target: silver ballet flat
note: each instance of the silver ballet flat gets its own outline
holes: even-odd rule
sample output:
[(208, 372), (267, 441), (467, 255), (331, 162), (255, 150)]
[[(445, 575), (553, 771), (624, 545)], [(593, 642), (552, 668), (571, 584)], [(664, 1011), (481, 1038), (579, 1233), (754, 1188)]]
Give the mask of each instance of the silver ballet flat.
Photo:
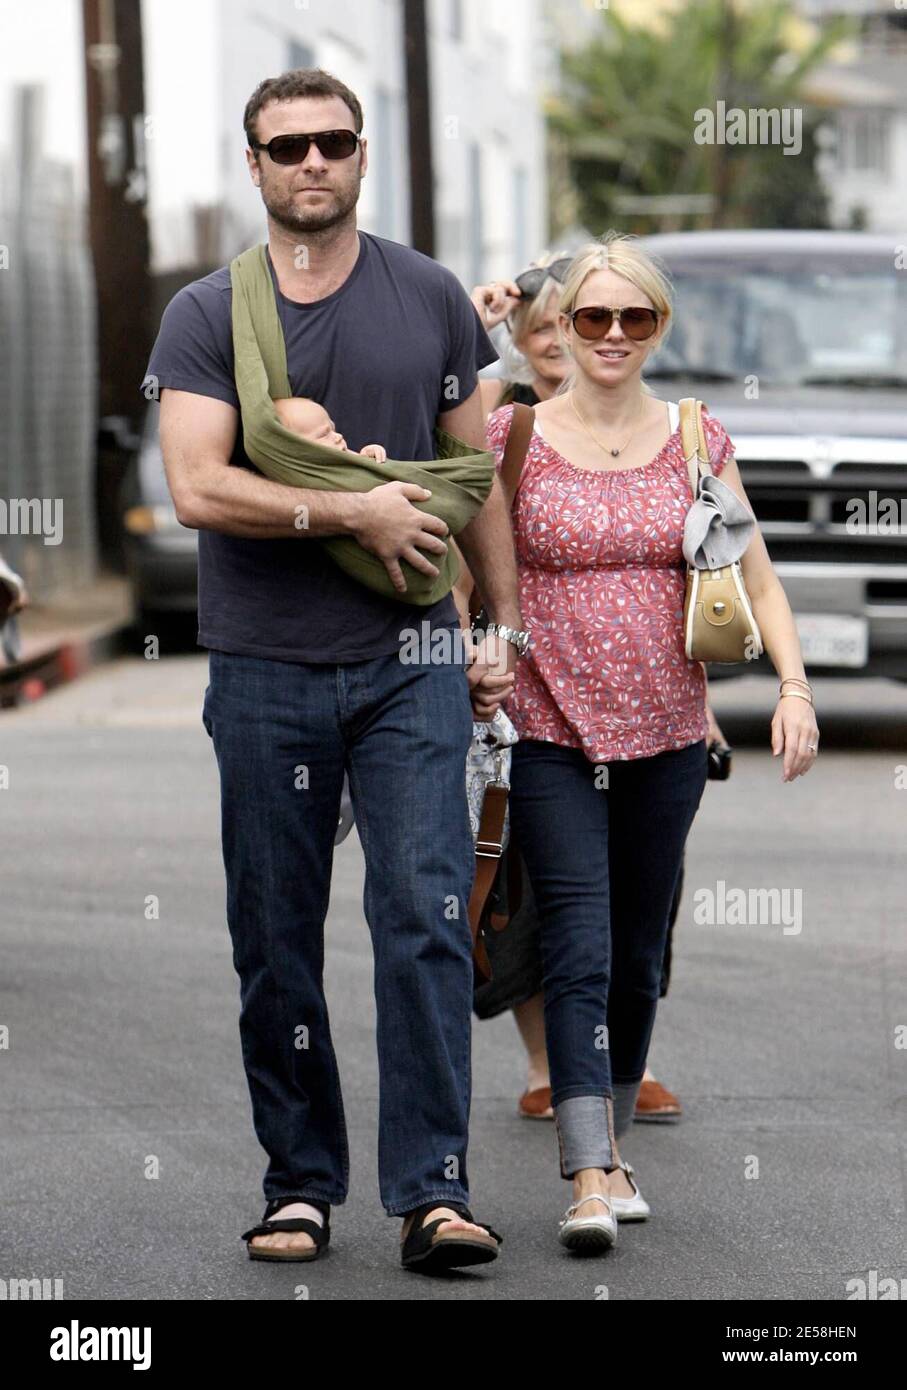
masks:
[[(612, 1248), (617, 1242), (617, 1225), (613, 1208), (614, 1199), (607, 1194), (590, 1193), (569, 1206), (564, 1218), (559, 1225), (559, 1240), (566, 1248), (584, 1253), (594, 1253)], [(583, 1204), (594, 1200), (601, 1202), (607, 1209), (607, 1214), (598, 1213), (580, 1217), (575, 1214)]]
[(634, 1176), (634, 1170), (628, 1162), (621, 1162), (619, 1166), (626, 1174), (634, 1191), (632, 1197), (622, 1197), (614, 1196), (610, 1198), (615, 1217), (618, 1222), (645, 1221), (651, 1214), (651, 1208), (642, 1195)]

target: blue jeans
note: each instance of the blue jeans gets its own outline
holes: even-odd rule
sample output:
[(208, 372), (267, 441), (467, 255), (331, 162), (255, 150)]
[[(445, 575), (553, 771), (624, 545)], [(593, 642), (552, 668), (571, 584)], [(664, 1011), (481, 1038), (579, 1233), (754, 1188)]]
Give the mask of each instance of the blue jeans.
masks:
[(346, 768), (366, 865), (364, 908), (374, 947), (379, 1073), (379, 1186), (386, 1213), (399, 1215), (430, 1199), (469, 1202), (466, 1157), (470, 1101), (472, 966), (467, 908), (474, 870), (474, 852), (465, 793), (465, 761), (473, 726), (464, 664), (404, 664), (396, 654), (345, 664), (290, 663), (211, 651), (203, 720), (213, 742), (221, 778), (222, 842), (227, 884), (227, 914), (241, 996), (240, 1035), (256, 1133), (270, 1160), (263, 1183), (266, 1199), (293, 1195), (341, 1205), (348, 1191), (348, 1150), (342, 1097), (323, 988), (323, 936), (343, 776)]
[(540, 921), (546, 1039), (563, 1177), (583, 1167), (608, 1168), (614, 1165), (615, 1140), (627, 1126), (644, 1071), (658, 1002), (669, 915), (687, 836), (705, 786), (707, 761), (705, 741), (650, 757), (595, 765), (579, 750), (544, 741), (526, 740), (514, 746), (511, 776), (511, 823), (531, 880)]

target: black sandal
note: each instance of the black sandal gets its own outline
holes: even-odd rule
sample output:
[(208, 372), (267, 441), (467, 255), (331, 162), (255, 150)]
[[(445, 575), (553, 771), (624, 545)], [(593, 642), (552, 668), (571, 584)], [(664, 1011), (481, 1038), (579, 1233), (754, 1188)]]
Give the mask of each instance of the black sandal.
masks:
[[(409, 1232), (402, 1245), (401, 1261), (404, 1268), (415, 1268), (421, 1272), (432, 1273), (458, 1267), (490, 1262), (496, 1259), (503, 1238), (488, 1225), (475, 1222), (467, 1205), (447, 1200), (424, 1203), (405, 1216), (413, 1218)], [(464, 1220), (482, 1227), (487, 1236), (455, 1230), (439, 1233), (439, 1227), (452, 1218), (443, 1216), (425, 1225), (425, 1217), (431, 1212), (441, 1208), (451, 1210)]]
[[(271, 1199), (267, 1204), (262, 1223), (243, 1233), (241, 1239), (246, 1240), (250, 1259), (270, 1261), (308, 1262), (318, 1258), (322, 1250), (328, 1245), (330, 1237), (330, 1204), (302, 1195)], [(303, 1232), (311, 1236), (315, 1243), (314, 1249), (280, 1251), (264, 1247), (252, 1247), (251, 1242), (253, 1237), (282, 1231), (289, 1232)], [(277, 1212), (286, 1206), (299, 1202), (304, 1202), (316, 1208), (325, 1217), (322, 1227), (310, 1218), (287, 1218), (283, 1220), (268, 1220)]]

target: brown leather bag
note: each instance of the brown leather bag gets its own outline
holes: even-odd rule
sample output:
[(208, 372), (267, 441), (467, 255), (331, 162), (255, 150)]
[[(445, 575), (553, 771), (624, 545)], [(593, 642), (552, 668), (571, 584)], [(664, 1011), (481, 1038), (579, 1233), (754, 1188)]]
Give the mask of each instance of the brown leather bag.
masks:
[[(489, 896), (499, 869), (503, 850), (502, 840), (509, 787), (507, 782), (487, 782), (485, 790), (476, 847), (476, 872), (468, 907), (468, 917), (473, 940), (473, 957), (476, 976), (483, 981), (491, 979), (491, 966), (482, 936), (488, 926), (501, 931), (510, 919), (486, 910)], [(511, 510), (515, 499), (534, 426), (534, 408), (515, 402), (500, 472), (502, 488)], [(519, 902), (519, 875), (514, 873), (517, 856), (513, 856), (508, 869), (513, 900), (509, 899), (511, 916)], [(482, 603), (478, 588), (474, 586), (469, 603), (470, 618), (475, 625), (481, 626)]]

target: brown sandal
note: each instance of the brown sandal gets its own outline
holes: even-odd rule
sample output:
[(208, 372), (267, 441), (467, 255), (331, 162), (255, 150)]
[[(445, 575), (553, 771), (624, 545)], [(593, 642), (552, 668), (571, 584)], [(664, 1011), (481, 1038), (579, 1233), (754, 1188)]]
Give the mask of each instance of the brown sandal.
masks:
[(551, 1085), (526, 1091), (520, 1098), (518, 1105), (520, 1117), (541, 1120), (553, 1120), (554, 1114), (551, 1104), (552, 1090)]
[(634, 1121), (661, 1122), (675, 1122), (681, 1118), (682, 1108), (679, 1099), (660, 1083), (653, 1080), (641, 1082), (634, 1114)]

